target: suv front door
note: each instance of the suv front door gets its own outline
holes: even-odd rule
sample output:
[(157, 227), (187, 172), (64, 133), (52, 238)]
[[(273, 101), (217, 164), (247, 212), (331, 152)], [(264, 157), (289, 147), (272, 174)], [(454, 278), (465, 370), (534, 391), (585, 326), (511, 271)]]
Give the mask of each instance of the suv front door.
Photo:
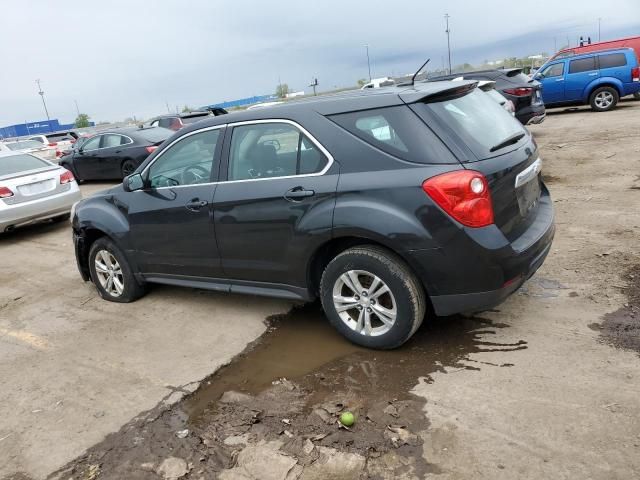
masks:
[(221, 170), (221, 180), (214, 195), (214, 216), (218, 245), (225, 275), (232, 280), (232, 291), (241, 291), (258, 282), (281, 284), (303, 288), (306, 284), (306, 260), (318, 246), (331, 238), (333, 212), (338, 179), (339, 167), (324, 148), (304, 130), (292, 122), (281, 120), (268, 120), (243, 123), (229, 128), (224, 150), (227, 161)]
[(213, 127), (192, 132), (177, 139), (156, 156), (154, 160), (142, 173), (146, 185), (143, 190), (126, 193), (130, 231), (130, 241), (141, 270), (145, 275), (159, 279), (179, 280), (188, 277), (200, 277), (204, 279), (218, 278), (222, 276), (212, 217), (212, 201), (215, 190), (222, 142), (224, 135), (224, 127)]
[(562, 103), (565, 99), (565, 89), (564, 66), (564, 61), (557, 62), (548, 66), (538, 74), (536, 75), (536, 79), (542, 83), (542, 97), (545, 104)]

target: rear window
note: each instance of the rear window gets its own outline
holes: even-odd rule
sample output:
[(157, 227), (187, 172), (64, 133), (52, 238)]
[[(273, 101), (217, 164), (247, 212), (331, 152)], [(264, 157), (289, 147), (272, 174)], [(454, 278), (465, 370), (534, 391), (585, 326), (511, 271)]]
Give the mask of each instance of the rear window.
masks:
[(569, 66), (569, 73), (578, 73), (587, 71), (591, 71), (596, 69), (595, 60), (595, 56), (581, 59), (571, 60)]
[(18, 173), (50, 166), (50, 164), (34, 156), (26, 154), (15, 154), (17, 155), (0, 156), (0, 176), (10, 175)]
[(624, 53), (618, 53), (614, 54), (600, 55), (599, 58), (599, 65), (600, 69), (624, 66), (627, 64), (626, 57)]
[(54, 134), (46, 135), (47, 138), (51, 143), (63, 141), (71, 141), (75, 140), (74, 137), (69, 134), (65, 133), (63, 134)]
[(141, 129), (136, 132), (135, 131), (136, 135), (147, 141), (151, 143), (157, 143), (162, 142), (174, 133), (173, 131), (160, 127), (153, 127), (151, 128)]
[(186, 117), (182, 117), (181, 119), (184, 125), (189, 124), (205, 119), (210, 115), (208, 114), (201, 114), (203, 115), (198, 115)]
[[(527, 135), (521, 124), (501, 106), (482, 91), (475, 89), (464, 96), (446, 100), (418, 105), (417, 108), (425, 108), (444, 122), (452, 134), (460, 138), (472, 151), (477, 157), (481, 159), (509, 152), (509, 146), (492, 152), (491, 150), (507, 139), (522, 134)], [(514, 143), (511, 149), (516, 148)]]
[(43, 144), (36, 140), (28, 140), (24, 141), (20, 141), (16, 142), (6, 143), (6, 146), (11, 150), (15, 151), (29, 149), (38, 148), (42, 148)]
[(329, 117), (334, 122), (365, 142), (387, 153), (407, 161), (421, 163), (442, 163), (450, 159), (451, 155), (445, 148), (442, 143), (420, 118), (415, 115), (406, 105), (334, 115)]

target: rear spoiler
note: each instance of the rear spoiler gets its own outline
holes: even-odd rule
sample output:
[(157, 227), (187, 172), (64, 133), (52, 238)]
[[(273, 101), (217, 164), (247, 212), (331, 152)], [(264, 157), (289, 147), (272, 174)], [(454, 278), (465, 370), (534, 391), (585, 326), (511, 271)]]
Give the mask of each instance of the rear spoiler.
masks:
[(422, 91), (419, 89), (408, 89), (398, 95), (406, 104), (414, 103), (427, 103), (440, 101), (464, 96), (474, 90), (478, 86), (478, 81), (464, 80), (452, 82), (450, 87), (435, 91)]

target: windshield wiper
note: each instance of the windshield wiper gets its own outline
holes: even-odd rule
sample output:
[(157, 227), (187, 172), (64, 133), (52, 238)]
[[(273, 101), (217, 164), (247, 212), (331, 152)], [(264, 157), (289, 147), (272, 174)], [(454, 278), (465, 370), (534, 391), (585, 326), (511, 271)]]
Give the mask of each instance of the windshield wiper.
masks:
[(521, 133), (515, 134), (509, 137), (502, 142), (494, 146), (490, 149), (490, 152), (494, 152), (505, 147), (516, 143), (525, 136), (525, 132)]

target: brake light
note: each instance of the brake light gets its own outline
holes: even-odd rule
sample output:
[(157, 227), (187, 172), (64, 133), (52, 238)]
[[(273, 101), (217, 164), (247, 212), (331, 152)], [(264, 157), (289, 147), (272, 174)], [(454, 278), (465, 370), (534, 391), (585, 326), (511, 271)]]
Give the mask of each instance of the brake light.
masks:
[(63, 156), (63, 152), (59, 150), (56, 150), (56, 158), (58, 158), (62, 156)]
[(149, 154), (155, 151), (158, 147), (159, 146), (148, 146), (147, 145), (146, 150)]
[(0, 186), (0, 198), (8, 198), (13, 196), (15, 194), (7, 187)]
[(66, 171), (60, 175), (60, 184), (64, 184), (69, 183), (75, 180), (73, 175), (72, 172), (67, 170), (68, 171)]
[(476, 228), (488, 226), (494, 223), (494, 215), (488, 182), (482, 173), (470, 170), (460, 170), (439, 175), (424, 181), (422, 185), (423, 190), (448, 214), (463, 225)]
[(637, 82), (639, 82), (640, 80), (640, 66), (639, 66), (631, 69), (631, 73), (632, 81)]
[(52, 142), (48, 144), (49, 147), (53, 147), (57, 146), (57, 142)]
[(519, 88), (508, 89), (504, 89), (503, 92), (504, 92), (511, 95), (518, 96), (524, 96), (531, 95), (533, 91), (533, 88), (529, 87), (517, 87)]

